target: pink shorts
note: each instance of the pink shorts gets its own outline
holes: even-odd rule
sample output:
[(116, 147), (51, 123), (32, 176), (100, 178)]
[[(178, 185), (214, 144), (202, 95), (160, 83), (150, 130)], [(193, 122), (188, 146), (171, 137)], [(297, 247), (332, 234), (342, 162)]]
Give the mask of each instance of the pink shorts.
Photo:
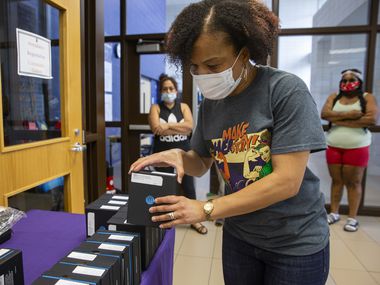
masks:
[(369, 146), (359, 148), (351, 149), (347, 149), (339, 148), (328, 146), (326, 151), (326, 155), (327, 163), (330, 164), (351, 165), (352, 166), (367, 167), (369, 159)]

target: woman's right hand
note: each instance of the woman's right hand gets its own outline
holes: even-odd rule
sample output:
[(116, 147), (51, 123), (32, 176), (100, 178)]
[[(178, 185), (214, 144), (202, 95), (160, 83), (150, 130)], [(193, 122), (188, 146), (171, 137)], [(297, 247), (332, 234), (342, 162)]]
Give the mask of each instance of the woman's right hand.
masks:
[(172, 167), (176, 169), (178, 182), (181, 183), (183, 177), (185, 173), (184, 172), (183, 159), (182, 154), (183, 156), (184, 151), (180, 149), (171, 149), (163, 152), (155, 153), (149, 156), (140, 158), (132, 164), (129, 170), (129, 174), (134, 171), (138, 171), (142, 169), (147, 166), (168, 167)]

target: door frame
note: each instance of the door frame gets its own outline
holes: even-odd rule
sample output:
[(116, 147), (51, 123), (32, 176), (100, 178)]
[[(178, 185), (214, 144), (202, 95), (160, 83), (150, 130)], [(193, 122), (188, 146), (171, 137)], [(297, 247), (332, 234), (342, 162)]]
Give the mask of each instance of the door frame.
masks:
[[(2, 196), (0, 203), (8, 207), (8, 198), (63, 175), (65, 179), (64, 193), (65, 197), (65, 211), (80, 213), (84, 213), (83, 157), (83, 153), (69, 151), (73, 144), (77, 143), (82, 144), (81, 138), (74, 130), (82, 130), (81, 107), (81, 74), (79, 65), (80, 59), (80, 49), (77, 44), (80, 40), (80, 23), (79, 2), (62, 0), (45, 0), (45, 3), (52, 6), (60, 11), (59, 17), (60, 25), (59, 33), (60, 37), (60, 86), (61, 108), (61, 138), (51, 139), (11, 146), (4, 146), (3, 115), (0, 116), (0, 188)], [(2, 114), (2, 100), (0, 100), (0, 114)], [(0, 98), (2, 90), (0, 79)]]

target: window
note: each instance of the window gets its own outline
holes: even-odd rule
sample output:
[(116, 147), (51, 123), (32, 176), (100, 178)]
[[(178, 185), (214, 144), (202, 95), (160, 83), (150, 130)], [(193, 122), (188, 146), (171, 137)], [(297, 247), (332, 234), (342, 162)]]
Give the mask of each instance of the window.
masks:
[(357, 25), (366, 25), (368, 21), (369, 0), (310, 0), (306, 1), (302, 0), (279, 0), (279, 16), (281, 20), (281, 25), (282, 29), (289, 28), (300, 28), (323, 27), (350, 26)]
[(105, 36), (109, 36), (118, 35), (120, 34), (120, 0), (105, 0), (104, 3), (104, 32)]
[(379, 185), (380, 185), (380, 133), (372, 133), (372, 143), (370, 147), (370, 159), (369, 164), (367, 169), (366, 186), (364, 201), (365, 206), (375, 206), (379, 207), (380, 205)]
[(156, 104), (160, 102), (159, 82), (159, 78), (162, 73), (164, 73), (172, 77), (174, 77), (178, 84), (178, 97), (181, 98), (182, 90), (182, 72), (176, 70), (176, 67), (168, 63), (165, 54), (146, 54), (140, 56), (140, 114), (148, 114), (150, 110), (151, 105)]
[[(127, 34), (145, 34), (164, 33), (168, 31), (177, 16), (184, 8), (192, 3), (200, 2), (200, 0), (131, 0), (127, 0)], [(263, 2), (271, 9), (272, 0), (264, 0)], [(140, 20), (144, 18), (144, 22)]]
[(120, 43), (105, 43), (104, 50), (104, 68), (105, 72), (104, 76), (105, 100), (105, 122), (117, 121), (121, 121), (120, 94), (120, 60), (121, 54), (120, 47)]
[(65, 211), (64, 198), (64, 193), (65, 177), (59, 177), (52, 180), (46, 182), (33, 188), (15, 195), (11, 196), (8, 200), (9, 207), (12, 207), (26, 212), (32, 209), (36, 209), (56, 211)]
[(309, 88), (315, 100), (320, 112), (329, 94), (337, 91), (340, 78), (340, 72), (345, 69), (354, 67), (360, 69), (364, 74), (365, 68), (365, 60), (367, 48), (367, 36), (363, 34), (352, 34), (348, 35), (335, 35), (313, 36), (288, 36), (280, 37), (279, 44), (279, 68), (297, 75), (304, 81)]
[[(59, 10), (39, 0), (16, 2), (7, 0), (2, 2), (0, 12), (0, 42), (4, 44), (0, 50), (0, 77), (2, 88), (0, 95), (3, 106), (3, 122), (5, 146), (9, 146), (61, 137), (60, 61), (59, 34)], [(45, 77), (41, 79), (39, 74), (19, 75), (17, 65), (16, 28), (50, 40), (51, 48), (51, 78)], [(39, 71), (40, 62), (33, 55), (23, 59)], [(27, 54), (32, 55), (29, 50)], [(41, 53), (36, 56), (43, 56)]]
[[(380, 41), (380, 34), (377, 35), (376, 48), (375, 63), (374, 74), (374, 78), (373, 95), (376, 96), (377, 102), (379, 106), (380, 104)], [(380, 124), (380, 116), (378, 116), (378, 119), (377, 124)]]
[(112, 128), (108, 127), (110, 128), (106, 128), (106, 152), (107, 178), (107, 182), (109, 177), (113, 176), (113, 182), (115, 188), (120, 190), (122, 189), (121, 168), (121, 128)]

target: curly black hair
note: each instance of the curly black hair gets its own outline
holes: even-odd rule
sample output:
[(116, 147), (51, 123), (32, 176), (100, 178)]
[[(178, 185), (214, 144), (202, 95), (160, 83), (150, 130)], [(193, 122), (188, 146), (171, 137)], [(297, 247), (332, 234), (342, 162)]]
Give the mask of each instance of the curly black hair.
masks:
[(257, 63), (266, 64), (267, 57), (271, 54), (274, 41), (277, 36), (279, 27), (279, 23), (278, 19), (264, 4), (257, 0), (203, 0), (203, 1), (189, 5), (179, 14), (169, 30), (166, 39), (166, 50), (168, 54), (170, 62), (175, 64), (177, 67), (186, 65), (189, 63), (194, 43), (203, 32), (223, 32), (227, 35), (226, 39), (233, 45), (237, 53), (242, 47), (247, 47), (250, 53), (250, 58)]

